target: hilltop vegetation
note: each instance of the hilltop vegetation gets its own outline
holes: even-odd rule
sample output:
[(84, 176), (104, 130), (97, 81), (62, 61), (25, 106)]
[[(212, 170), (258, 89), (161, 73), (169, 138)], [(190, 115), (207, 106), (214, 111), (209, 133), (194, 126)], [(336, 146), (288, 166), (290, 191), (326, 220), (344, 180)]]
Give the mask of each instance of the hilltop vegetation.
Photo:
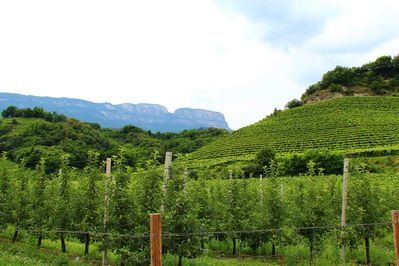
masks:
[(177, 133), (153, 133), (128, 124), (121, 129), (102, 129), (97, 123), (86, 123), (54, 113), (49, 113), (40, 108), (28, 108), (20, 109), (13, 107), (9, 107), (3, 113), (4, 118), (0, 120), (0, 152), (6, 152), (8, 158), (15, 162), (22, 163), (29, 168), (34, 168), (42, 157), (46, 160), (47, 172), (54, 172), (60, 167), (62, 155), (69, 154), (71, 166), (79, 168), (83, 168), (86, 164), (88, 151), (96, 151), (100, 153), (100, 158), (104, 159), (118, 153), (121, 148), (126, 154), (128, 165), (133, 167), (145, 162), (155, 150), (162, 155), (166, 150), (183, 154), (191, 152), (223, 135), (228, 134), (226, 130), (210, 128), (209, 129), (187, 130)]
[(341, 95), (349, 96), (356, 95), (393, 95), (399, 92), (399, 55), (394, 57), (388, 56), (382, 56), (378, 58), (373, 62), (367, 63), (360, 67), (346, 67), (338, 66), (333, 70), (329, 71), (323, 75), (322, 80), (308, 87), (308, 88), (301, 98), (302, 102), (306, 103), (307, 102), (317, 101), (326, 98), (335, 97)]

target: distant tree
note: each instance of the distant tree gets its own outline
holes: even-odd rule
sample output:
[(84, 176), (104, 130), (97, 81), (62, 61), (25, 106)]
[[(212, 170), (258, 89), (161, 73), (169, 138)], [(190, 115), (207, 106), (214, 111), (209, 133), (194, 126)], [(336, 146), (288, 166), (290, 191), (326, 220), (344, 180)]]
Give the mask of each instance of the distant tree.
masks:
[(255, 173), (257, 177), (260, 174), (262, 174), (264, 170), (263, 170), (265, 166), (269, 166), (270, 162), (273, 160), (275, 160), (276, 153), (272, 148), (267, 147), (260, 150), (256, 155), (256, 157), (255, 161), (258, 168), (256, 170), (260, 172)]
[(339, 153), (330, 151), (325, 149), (312, 149), (305, 151), (304, 156), (307, 166), (311, 160), (314, 164), (315, 172), (318, 173), (322, 172), (323, 174), (330, 175), (334, 174), (338, 175), (342, 173), (343, 165), (343, 155)]
[(341, 174), (343, 165), (343, 158), (342, 154), (337, 153), (322, 149), (313, 149), (305, 151), (306, 152), (302, 154), (298, 154), (288, 155), (279, 159), (281, 164), (282, 175), (293, 176), (302, 175), (307, 173), (309, 169), (308, 167), (310, 160), (314, 165), (314, 171), (317, 173), (321, 173), (329, 175), (334, 174)]
[(9, 107), (2, 111), (2, 117), (5, 118), (19, 117), (30, 118), (41, 118), (46, 120), (50, 122), (61, 122), (66, 121), (66, 116), (62, 115), (63, 114), (58, 114), (55, 112), (49, 113), (51, 112), (45, 112), (43, 108), (41, 107), (34, 107), (33, 109), (29, 108), (18, 108), (14, 106), (9, 106)]
[(263, 167), (269, 165), (270, 161), (275, 159), (276, 153), (272, 148), (264, 148), (256, 154), (256, 163), (261, 166)]
[(294, 99), (290, 101), (285, 105), (285, 107), (290, 109), (293, 108), (298, 107), (303, 105), (303, 101), (302, 103), (301, 101), (297, 99)]
[(305, 100), (306, 96), (308, 96), (314, 94), (316, 92), (321, 90), (320, 83), (320, 82), (317, 83), (312, 85), (307, 88), (305, 92), (301, 97), (301, 100)]
[(370, 85), (371, 90), (377, 94), (380, 95), (382, 95), (386, 93), (391, 90), (391, 87), (388, 81), (380, 79), (373, 81)]
[(269, 116), (276, 116), (282, 111), (276, 108), (275, 107), (271, 115)]
[(390, 78), (392, 78), (395, 74), (397, 75), (398, 66), (396, 66), (391, 56), (382, 56), (378, 58), (377, 58), (371, 66), (372, 70), (379, 76), (385, 79)]
[(252, 176), (255, 177), (259, 177), (259, 175), (263, 174), (264, 170), (264, 166), (265, 167), (269, 166), (271, 161), (275, 161), (276, 153), (272, 148), (268, 147), (261, 149), (256, 155), (256, 157), (254, 161), (249, 163), (242, 168), (243, 173), (243, 177), (247, 178)]
[(17, 110), (17, 107), (13, 106), (9, 106), (9, 107), (3, 110), (2, 113), (1, 112), (3, 118), (9, 118), (14, 117), (15, 114)]
[(349, 86), (353, 85), (353, 74), (352, 69), (346, 67), (338, 66), (334, 69), (335, 70), (329, 71), (323, 75), (323, 78), (320, 84), (320, 85), (322, 89), (326, 89), (330, 86), (334, 84), (336, 84), (344, 86)]

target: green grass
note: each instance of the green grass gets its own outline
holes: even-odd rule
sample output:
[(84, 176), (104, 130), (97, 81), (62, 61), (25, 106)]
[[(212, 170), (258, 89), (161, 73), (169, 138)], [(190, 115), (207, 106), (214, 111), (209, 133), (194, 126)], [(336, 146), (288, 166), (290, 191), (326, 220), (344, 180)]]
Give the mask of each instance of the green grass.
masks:
[(43, 262), (43, 261), (33, 258), (27, 257), (26, 255), (22, 254), (14, 254), (7, 251), (0, 250), (0, 264), (3, 265), (18, 265), (16, 266), (23, 265), (41, 265), (45, 266), (47, 265), (51, 265), (51, 264)]
[(370, 152), (376, 149), (383, 153), (399, 149), (399, 97), (343, 97), (281, 111), (256, 123), (238, 130), (203, 147), (190, 155), (194, 162), (203, 166), (239, 160), (250, 160), (254, 158), (255, 154), (265, 147), (270, 147), (274, 149), (280, 154), (301, 153), (307, 150), (320, 148), (347, 153), (360, 153), (364, 151)]
[[(183, 258), (183, 265), (194, 266), (210, 265), (215, 266), (221, 266), (238, 265), (247, 266), (270, 265), (310, 265), (309, 252), (308, 247), (302, 245), (292, 246), (278, 247), (278, 257), (272, 258), (270, 254), (270, 247), (266, 247), (267, 255), (263, 254), (256, 255), (244, 252), (239, 255), (231, 256), (231, 249), (228, 254), (219, 250), (208, 251), (205, 255), (194, 259)], [(312, 265), (340, 265), (340, 251), (338, 247), (331, 244), (325, 244), (322, 251), (315, 253), (312, 261)], [(372, 242), (371, 259), (373, 265), (391, 265), (394, 261), (394, 252), (392, 247), (387, 248), (381, 245), (377, 242)], [(361, 246), (350, 252), (347, 248), (346, 265), (354, 265), (365, 264), (364, 248)], [(163, 265), (177, 265), (178, 258), (174, 255), (168, 254), (164, 254), (163, 259)], [(225, 243), (219, 243), (219, 247), (227, 244)]]
[[(52, 240), (48, 239), (43, 239), (41, 249), (36, 249), (36, 237), (20, 231), (17, 242), (13, 243), (11, 241), (13, 233), (13, 228), (9, 227), (7, 230), (0, 233), (0, 265), (94, 265), (101, 263), (101, 254), (97, 243), (92, 243), (90, 246), (90, 251), (88, 256), (84, 258), (84, 244), (74, 238), (70, 238), (66, 240), (67, 252), (65, 254), (61, 252), (61, 245), (59, 239)], [(110, 250), (108, 258), (111, 264), (116, 265), (117, 256), (112, 252)], [(15, 261), (16, 264), (10, 264), (8, 260)]]
[[(183, 265), (188, 266), (228, 266), (233, 265), (250, 266), (273, 265), (278, 265), (278, 264), (264, 260), (241, 256), (242, 257), (216, 257), (202, 256), (194, 259), (190, 259), (184, 258), (183, 261)], [(170, 265), (177, 265), (178, 261), (178, 257), (174, 255), (166, 254), (163, 258), (163, 265), (167, 266)]]
[[(250, 249), (244, 245), (239, 247), (239, 255), (232, 256), (231, 253), (232, 248), (231, 241), (223, 241), (211, 240), (206, 246), (205, 255), (192, 259), (184, 258), (183, 262), (185, 266), (223, 266), (236, 265), (249, 266), (272, 265), (309, 265), (309, 251), (307, 246), (300, 244), (289, 246), (277, 246), (278, 258), (271, 258), (271, 245), (265, 245), (258, 249), (254, 255)], [(80, 255), (84, 247), (82, 243), (74, 241), (67, 241), (68, 253), (63, 255), (59, 250), (59, 242), (48, 240), (43, 241), (43, 246), (39, 251), (31, 242), (26, 234), (21, 242), (11, 243), (9, 239), (4, 238), (0, 238), (0, 265), (38, 265), (42, 266), (53, 265), (99, 265), (101, 261), (99, 254), (93, 254), (86, 259)], [(371, 258), (373, 265), (388, 265), (394, 261), (394, 251), (392, 245), (392, 235), (388, 233), (382, 238), (371, 242)], [(336, 245), (335, 239), (331, 238), (327, 238), (323, 243), (321, 251), (315, 253), (312, 265), (339, 265), (339, 249)], [(364, 248), (361, 243), (356, 249), (351, 250), (347, 249), (347, 265), (357, 265), (365, 263)], [(167, 253), (163, 255), (163, 265), (177, 265), (178, 257)], [(111, 265), (117, 265), (116, 259), (116, 255), (111, 253), (110, 261)]]
[(36, 247), (28, 243), (23, 243), (19, 242), (15, 243), (11, 243), (8, 239), (0, 239), (0, 265), (41, 265), (45, 266), (50, 265), (91, 265), (81, 260), (76, 257), (74, 258), (62, 253), (55, 250), (49, 249), (36, 249)]

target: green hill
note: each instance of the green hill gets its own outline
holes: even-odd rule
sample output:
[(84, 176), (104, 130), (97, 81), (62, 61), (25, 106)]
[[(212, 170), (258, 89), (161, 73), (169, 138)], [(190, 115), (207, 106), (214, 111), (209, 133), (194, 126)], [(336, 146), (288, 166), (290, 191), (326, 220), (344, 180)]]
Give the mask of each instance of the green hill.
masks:
[(351, 154), (382, 151), (387, 152), (399, 148), (399, 97), (386, 97), (341, 97), (286, 110), (277, 112), (254, 124), (238, 130), (203, 147), (191, 154), (194, 164), (207, 165), (212, 165), (230, 161), (252, 160), (262, 148), (271, 147), (280, 154), (302, 153), (307, 150), (321, 148)]
[(102, 129), (98, 124), (83, 122), (54, 113), (45, 112), (42, 108), (28, 109), (30, 108), (21, 109), (13, 108), (19, 111), (17, 116), (3, 111), (2, 115), (7, 118), (0, 119), (0, 152), (14, 162), (23, 162), (26, 167), (35, 168), (41, 158), (46, 159), (47, 172), (55, 172), (59, 168), (62, 154), (69, 154), (71, 166), (83, 169), (87, 162), (87, 155), (89, 151), (97, 151), (102, 159), (116, 155), (123, 149), (128, 165), (134, 167), (138, 166), (154, 156), (152, 152), (157, 151), (159, 161), (162, 162), (165, 151), (171, 151), (175, 154), (179, 153), (183, 154), (191, 152), (223, 135), (227, 134), (227, 130), (211, 128), (206, 129), (186, 130), (179, 133), (153, 133), (131, 125), (127, 125), (121, 129)]

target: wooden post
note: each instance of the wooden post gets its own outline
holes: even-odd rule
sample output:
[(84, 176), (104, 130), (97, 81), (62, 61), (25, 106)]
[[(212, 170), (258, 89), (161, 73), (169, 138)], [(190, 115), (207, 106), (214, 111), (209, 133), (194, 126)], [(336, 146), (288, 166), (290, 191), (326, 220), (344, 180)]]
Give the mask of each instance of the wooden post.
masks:
[[(347, 221), (347, 215), (346, 210), (347, 212), (348, 196), (348, 186), (349, 166), (349, 159), (344, 159), (343, 181), (342, 199), (342, 203), (341, 224), (341, 239), (343, 242), (345, 232), (344, 231)], [(346, 244), (342, 243), (340, 253), (341, 266), (345, 264), (345, 255), (346, 257), (345, 250), (345, 245)]]
[(106, 169), (105, 186), (104, 207), (104, 219), (103, 223), (104, 229), (104, 233), (105, 233), (103, 241), (102, 265), (104, 266), (108, 265), (107, 252), (108, 238), (106, 234), (107, 233), (109, 218), (109, 213), (108, 215), (109, 209), (109, 195), (110, 187), (111, 167), (111, 158), (107, 158), (106, 163)]
[(393, 234), (394, 240), (394, 244), (396, 259), (396, 265), (399, 266), (399, 210), (392, 210), (391, 212), (392, 218)]
[(263, 178), (262, 174), (260, 174), (259, 179), (260, 183), (259, 181), (260, 186), (259, 190), (260, 194), (260, 203), (262, 210), (263, 208)]
[(166, 195), (167, 190), (168, 182), (170, 178), (171, 167), (172, 161), (172, 152), (166, 152), (165, 156), (164, 171), (163, 190), (163, 197), (160, 209), (161, 212), (164, 212), (164, 199)]
[(162, 266), (162, 229), (161, 216), (160, 212), (155, 214), (151, 214), (150, 217), (150, 232), (151, 262), (151, 266)]
[(187, 182), (189, 173), (187, 168), (184, 168), (183, 179), (183, 190), (185, 194), (187, 191)]

